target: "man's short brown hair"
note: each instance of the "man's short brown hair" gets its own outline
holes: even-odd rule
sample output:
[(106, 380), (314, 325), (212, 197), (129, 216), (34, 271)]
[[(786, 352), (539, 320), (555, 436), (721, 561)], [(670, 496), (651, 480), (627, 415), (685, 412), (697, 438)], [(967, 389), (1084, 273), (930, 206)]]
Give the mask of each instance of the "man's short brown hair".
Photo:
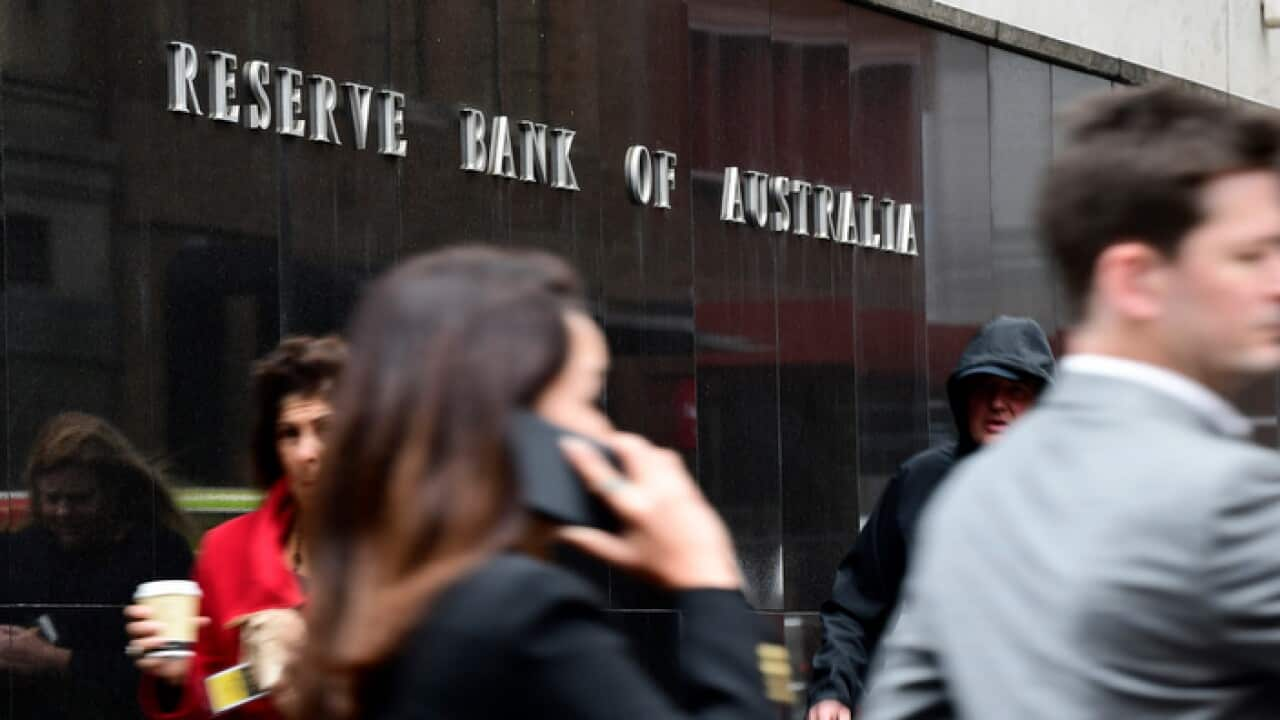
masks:
[(1280, 120), (1275, 112), (1234, 105), (1164, 84), (1105, 93), (1088, 99), (1071, 114), (1062, 152), (1053, 162), (1042, 190), (1039, 219), (1043, 236), (1061, 274), (1073, 309), (1079, 312), (1092, 284), (1095, 261), (1108, 246), (1126, 240), (1142, 240), (1168, 256), (1175, 255), (1182, 237), (1203, 219), (1199, 193), (1207, 182), (1222, 174), (1254, 170), (1280, 170)]

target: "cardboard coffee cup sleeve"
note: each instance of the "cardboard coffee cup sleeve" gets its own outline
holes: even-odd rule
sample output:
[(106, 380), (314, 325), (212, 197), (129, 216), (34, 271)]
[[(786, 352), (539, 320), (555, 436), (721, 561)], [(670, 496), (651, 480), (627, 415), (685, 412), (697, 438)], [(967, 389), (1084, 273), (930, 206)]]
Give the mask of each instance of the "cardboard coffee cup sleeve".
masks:
[(153, 621), (164, 627), (161, 633), (164, 643), (147, 651), (147, 656), (164, 657), (183, 657), (192, 655), (199, 625), (198, 613), (202, 594), (197, 584), (190, 581), (169, 580), (147, 582), (138, 586), (134, 596), (134, 602), (147, 606), (151, 609)]

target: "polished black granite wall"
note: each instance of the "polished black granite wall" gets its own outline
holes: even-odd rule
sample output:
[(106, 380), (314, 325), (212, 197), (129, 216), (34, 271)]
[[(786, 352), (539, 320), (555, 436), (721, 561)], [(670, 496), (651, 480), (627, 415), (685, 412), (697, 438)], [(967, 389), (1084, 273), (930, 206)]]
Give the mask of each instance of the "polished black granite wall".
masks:
[[(785, 629), (802, 675), (835, 566), (896, 464), (951, 431), (942, 380), (974, 328), (997, 313), (1030, 314), (1055, 333), (1064, 315), (1052, 275), (1034, 241), (1031, 208), (1037, 176), (1054, 150), (1055, 113), (1081, 94), (1110, 87), (1107, 81), (834, 0), (437, 0), (433, 2), (189, 2), (45, 3), (11, 0), (0, 7), (0, 206), (3, 210), (2, 454), (8, 491), (22, 491), (22, 470), (35, 433), (52, 414), (73, 408), (105, 417), (166, 466), (177, 487), (246, 485), (247, 364), (286, 334), (340, 330), (362, 283), (407, 254), (464, 241), (540, 246), (563, 253), (582, 270), (617, 357), (605, 404), (618, 423), (680, 449), (735, 533), (753, 602)], [(343, 106), (337, 117), (341, 148), (166, 112), (164, 44), (172, 40), (406, 93), (407, 158), (393, 159), (353, 147)], [(720, 222), (721, 173), (728, 164), (914, 203), (921, 254), (907, 257)], [(459, 170), (458, 109), (464, 106), (576, 130), (572, 159), (581, 192), (566, 192)], [(660, 668), (675, 627), (661, 596), (595, 567), (624, 626)], [(638, 143), (679, 154), (672, 210), (637, 207), (625, 195), (621, 164), (627, 146)], [(1251, 413), (1274, 417), (1275, 395), (1268, 387)]]

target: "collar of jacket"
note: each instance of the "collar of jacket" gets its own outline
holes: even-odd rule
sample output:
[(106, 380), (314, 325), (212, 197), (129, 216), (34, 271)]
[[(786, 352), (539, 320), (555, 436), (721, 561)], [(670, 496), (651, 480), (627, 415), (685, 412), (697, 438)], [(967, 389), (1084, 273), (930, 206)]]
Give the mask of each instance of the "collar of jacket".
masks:
[(1062, 372), (1058, 381), (1040, 402), (1044, 405), (1104, 416), (1114, 415), (1145, 418), (1155, 421), (1199, 428), (1210, 433), (1239, 440), (1247, 439), (1226, 428), (1210, 414), (1181, 398), (1141, 382), (1100, 374), (1069, 371)]
[(245, 560), (248, 564), (254, 585), (262, 589), (265, 596), (262, 601), (266, 606), (291, 607), (301, 605), (305, 599), (296, 577), (284, 559), (285, 547), (291, 527), (297, 514), (297, 505), (290, 492), (288, 478), (281, 478), (272, 487), (258, 510), (246, 517), (249, 522), (247, 530)]

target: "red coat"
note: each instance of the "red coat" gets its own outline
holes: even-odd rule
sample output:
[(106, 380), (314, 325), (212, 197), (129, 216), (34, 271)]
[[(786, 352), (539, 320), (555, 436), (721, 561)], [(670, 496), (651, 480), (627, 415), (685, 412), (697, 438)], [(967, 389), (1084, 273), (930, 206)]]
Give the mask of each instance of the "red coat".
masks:
[[(295, 574), (284, 562), (285, 542), (296, 510), (285, 479), (275, 484), (259, 509), (215, 527), (204, 536), (195, 563), (193, 574), (203, 593), (201, 612), (212, 621), (199, 632), (192, 669), (177, 707), (166, 713), (157, 697), (158, 680), (144, 677), (140, 693), (142, 706), (148, 717), (158, 720), (203, 720), (211, 716), (203, 685), (204, 677), (239, 663), (239, 629), (227, 629), (226, 624), (242, 615), (266, 609), (300, 607), (305, 599)], [(219, 720), (281, 720), (282, 716), (267, 700), (258, 700), (220, 715)]]

